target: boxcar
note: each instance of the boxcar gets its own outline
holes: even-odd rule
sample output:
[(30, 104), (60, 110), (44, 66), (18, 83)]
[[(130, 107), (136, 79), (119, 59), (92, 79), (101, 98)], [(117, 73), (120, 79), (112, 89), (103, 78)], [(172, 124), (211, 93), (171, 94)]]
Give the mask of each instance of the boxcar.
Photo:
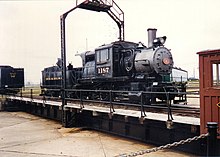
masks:
[(0, 66), (0, 93), (4, 94), (10, 92), (8, 93), (12, 92), (15, 93), (19, 91), (20, 88), (24, 87), (24, 69), (22, 68), (14, 68), (10, 66)]

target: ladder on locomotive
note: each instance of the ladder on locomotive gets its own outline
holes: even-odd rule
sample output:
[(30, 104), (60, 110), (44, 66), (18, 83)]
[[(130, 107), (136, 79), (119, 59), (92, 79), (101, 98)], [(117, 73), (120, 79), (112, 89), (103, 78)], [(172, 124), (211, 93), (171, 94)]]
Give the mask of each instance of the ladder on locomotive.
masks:
[(100, 11), (104, 12), (108, 13), (108, 14), (116, 23), (119, 29), (119, 40), (122, 41), (124, 40), (124, 13), (114, 1), (115, 0), (76, 0), (76, 7), (93, 11), (102, 12)]

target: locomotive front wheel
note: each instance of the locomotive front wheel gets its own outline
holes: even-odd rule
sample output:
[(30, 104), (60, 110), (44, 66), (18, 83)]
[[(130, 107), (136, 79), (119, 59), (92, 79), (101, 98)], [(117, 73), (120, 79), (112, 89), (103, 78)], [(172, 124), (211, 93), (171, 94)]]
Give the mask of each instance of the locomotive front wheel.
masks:
[(109, 93), (105, 92), (100, 92), (100, 95), (99, 96), (101, 101), (109, 101), (110, 100), (110, 96)]

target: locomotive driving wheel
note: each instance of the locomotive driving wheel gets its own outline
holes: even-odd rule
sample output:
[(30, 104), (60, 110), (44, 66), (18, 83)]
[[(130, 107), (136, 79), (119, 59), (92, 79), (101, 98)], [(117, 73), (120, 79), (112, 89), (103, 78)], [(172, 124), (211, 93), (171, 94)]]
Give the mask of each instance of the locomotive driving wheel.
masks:
[(104, 85), (100, 87), (99, 90), (100, 90), (99, 93), (99, 98), (98, 99), (102, 101), (109, 101), (110, 99), (110, 93), (107, 91), (111, 89), (110, 88), (108, 85)]

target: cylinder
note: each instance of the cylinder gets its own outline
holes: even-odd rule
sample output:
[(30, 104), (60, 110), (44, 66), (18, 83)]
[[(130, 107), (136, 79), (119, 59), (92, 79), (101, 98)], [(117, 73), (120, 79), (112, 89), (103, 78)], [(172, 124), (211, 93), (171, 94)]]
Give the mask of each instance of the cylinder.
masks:
[(153, 42), (155, 38), (156, 40), (156, 33), (157, 29), (153, 28), (149, 28), (147, 29), (148, 33), (148, 47), (152, 47), (153, 46)]

